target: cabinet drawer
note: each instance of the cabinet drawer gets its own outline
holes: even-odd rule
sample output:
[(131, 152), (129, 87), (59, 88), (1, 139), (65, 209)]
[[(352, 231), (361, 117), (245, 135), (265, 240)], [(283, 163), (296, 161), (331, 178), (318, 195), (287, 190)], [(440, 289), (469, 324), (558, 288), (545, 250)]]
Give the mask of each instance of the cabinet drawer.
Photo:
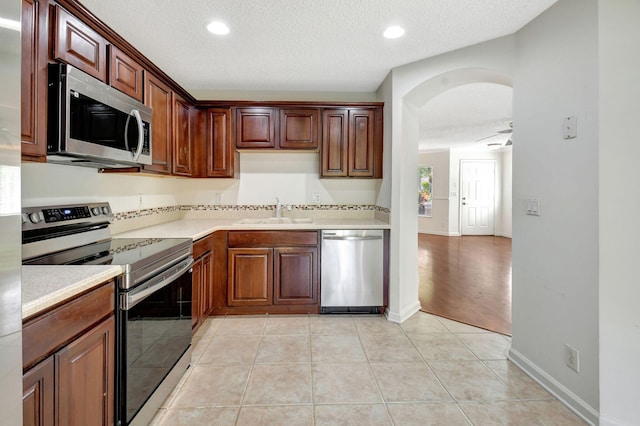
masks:
[(232, 231), (229, 234), (228, 247), (241, 246), (276, 246), (280, 245), (293, 246), (318, 245), (318, 233), (315, 231), (254, 231), (250, 232)]
[(110, 282), (80, 297), (32, 319), (23, 324), (23, 367), (28, 368), (47, 356), (107, 316), (113, 314), (115, 306), (115, 282)]

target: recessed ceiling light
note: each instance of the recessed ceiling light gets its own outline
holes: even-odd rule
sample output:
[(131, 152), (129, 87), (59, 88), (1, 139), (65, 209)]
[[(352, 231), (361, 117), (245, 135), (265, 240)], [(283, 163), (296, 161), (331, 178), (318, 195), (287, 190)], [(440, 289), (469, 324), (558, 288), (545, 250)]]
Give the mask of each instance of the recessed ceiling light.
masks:
[(218, 21), (214, 21), (207, 25), (207, 30), (214, 34), (219, 35), (224, 35), (229, 34), (230, 30), (228, 26), (222, 22)]
[(389, 26), (383, 33), (384, 38), (393, 39), (402, 37), (405, 33), (405, 29), (399, 26)]

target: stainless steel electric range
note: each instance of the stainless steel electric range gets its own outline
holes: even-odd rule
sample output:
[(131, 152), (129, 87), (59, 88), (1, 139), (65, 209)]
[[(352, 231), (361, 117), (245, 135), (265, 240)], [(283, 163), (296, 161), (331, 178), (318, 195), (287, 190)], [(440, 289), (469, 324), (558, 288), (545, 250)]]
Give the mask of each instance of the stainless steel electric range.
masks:
[(114, 216), (108, 202), (24, 208), (22, 212), (23, 265), (119, 265), (123, 267), (123, 275), (117, 279), (116, 302), (117, 310), (115, 416), (117, 425), (146, 425), (188, 367), (191, 359), (192, 273), (192, 240), (171, 238), (131, 239), (112, 238), (109, 226)]

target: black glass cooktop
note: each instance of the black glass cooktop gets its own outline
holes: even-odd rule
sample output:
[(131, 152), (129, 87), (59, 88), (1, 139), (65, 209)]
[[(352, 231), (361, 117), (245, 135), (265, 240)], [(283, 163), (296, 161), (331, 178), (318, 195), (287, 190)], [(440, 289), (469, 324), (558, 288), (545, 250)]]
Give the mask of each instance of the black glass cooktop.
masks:
[(134, 270), (172, 256), (173, 253), (181, 251), (190, 247), (192, 243), (192, 239), (182, 238), (150, 238), (146, 239), (136, 238), (115, 238), (108, 240), (94, 243), (50, 254), (25, 261), (24, 265), (116, 265), (125, 266), (127, 270)]

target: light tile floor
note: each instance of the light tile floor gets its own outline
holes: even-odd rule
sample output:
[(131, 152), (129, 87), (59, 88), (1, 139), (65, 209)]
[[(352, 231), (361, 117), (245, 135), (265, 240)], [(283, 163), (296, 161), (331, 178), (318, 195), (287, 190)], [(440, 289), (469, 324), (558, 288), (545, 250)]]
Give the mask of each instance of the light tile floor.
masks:
[(194, 337), (192, 365), (151, 423), (158, 426), (197, 425), (444, 425), (580, 425), (584, 423), (561, 403), (506, 359), (510, 343), (507, 337), (421, 312), (400, 325), (390, 322), (381, 316), (289, 316), (217, 317), (209, 318)]

